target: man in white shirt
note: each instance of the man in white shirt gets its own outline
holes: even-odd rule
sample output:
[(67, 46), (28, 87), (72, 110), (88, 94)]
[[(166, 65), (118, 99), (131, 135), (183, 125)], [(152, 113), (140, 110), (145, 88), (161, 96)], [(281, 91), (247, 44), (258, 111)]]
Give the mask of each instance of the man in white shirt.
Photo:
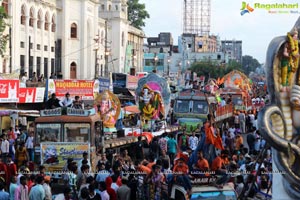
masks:
[(16, 138), (21, 134), (18, 126), (16, 126), (15, 129), (14, 134), (15, 139)]
[(199, 140), (197, 136), (195, 136), (195, 132), (193, 132), (192, 136), (189, 137), (189, 145), (190, 147), (193, 151), (197, 148)]
[(6, 160), (9, 153), (9, 141), (7, 140), (7, 136), (8, 135), (4, 134), (1, 144), (1, 151), (3, 162), (6, 163)]
[(235, 138), (235, 132), (236, 130), (233, 125), (232, 127), (228, 129), (228, 130), (230, 134), (231, 138)]
[(73, 103), (73, 101), (70, 97), (70, 95), (68, 92), (65, 94), (65, 98), (59, 102), (60, 106), (63, 107), (72, 107)]
[(26, 82), (28, 81), (27, 72), (25, 72), (22, 76), (20, 82), (20, 87), (22, 88), (26, 88)]
[(106, 183), (104, 182), (100, 182), (99, 187), (101, 198), (103, 200), (109, 200), (110, 198), (109, 194), (107, 192), (106, 187)]
[(34, 132), (30, 132), (29, 136), (26, 141), (25, 144), (25, 146), (28, 152), (29, 156), (29, 161), (33, 161), (34, 159), (34, 143), (33, 145), (34, 137)]

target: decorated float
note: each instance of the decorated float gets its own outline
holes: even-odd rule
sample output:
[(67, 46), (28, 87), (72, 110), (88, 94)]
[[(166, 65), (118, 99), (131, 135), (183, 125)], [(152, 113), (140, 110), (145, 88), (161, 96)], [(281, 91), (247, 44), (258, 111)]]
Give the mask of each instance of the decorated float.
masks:
[[(167, 80), (162, 77), (154, 73), (142, 78), (138, 81), (138, 86), (136, 90), (136, 101), (138, 104), (139, 109), (141, 113), (140, 113), (142, 125), (143, 127), (147, 127), (152, 132), (154, 132), (158, 123), (162, 121), (166, 121), (166, 118), (170, 108), (170, 97), (171, 93)], [(165, 128), (166, 124), (165, 124), (160, 128)]]
[(222, 83), (224, 84), (224, 88), (219, 88), (218, 92), (221, 96), (225, 96), (229, 95), (231, 96), (231, 100), (234, 106), (234, 110), (239, 110), (248, 111), (253, 109), (252, 101), (251, 97), (252, 95), (251, 86), (252, 82), (246, 75), (239, 71), (235, 70), (234, 70), (222, 77)]
[(272, 152), (274, 161), (273, 166), (273, 170), (280, 172), (273, 174), (273, 189), (273, 195), (278, 199), (300, 199), (300, 173), (299, 169), (300, 163), (300, 151), (299, 142), (300, 136), (299, 132), (300, 124), (300, 93), (299, 58), (299, 38), (298, 34), (300, 26), (300, 17), (292, 29), (292, 30), (283, 36), (277, 37), (272, 40), (268, 48), (265, 67), (267, 79), (267, 84), (270, 97), (270, 105), (266, 106), (259, 114), (258, 121), (258, 125), (263, 136), (274, 149)]

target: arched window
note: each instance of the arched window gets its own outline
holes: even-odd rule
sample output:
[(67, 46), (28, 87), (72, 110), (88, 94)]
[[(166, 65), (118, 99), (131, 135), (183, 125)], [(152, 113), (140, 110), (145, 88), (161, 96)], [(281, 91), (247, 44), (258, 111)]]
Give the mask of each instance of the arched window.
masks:
[(76, 79), (76, 70), (77, 66), (75, 62), (72, 62), (70, 65), (70, 79)]
[(54, 32), (56, 31), (56, 26), (55, 19), (55, 15), (53, 15), (52, 18), (52, 22), (51, 31)]
[(30, 9), (30, 13), (29, 26), (34, 27), (34, 9), (32, 6)]
[(122, 32), (122, 36), (121, 40), (122, 38), (121, 43), (122, 41), (121, 45), (122, 43), (122, 47), (124, 47), (125, 39), (124, 32)]
[(108, 10), (111, 11), (111, 6), (110, 4)]
[(70, 34), (71, 38), (77, 38), (77, 27), (76, 23), (72, 23), (71, 26), (71, 30)]
[(21, 10), (21, 23), (22, 25), (26, 25), (26, 9), (25, 5), (22, 5)]
[(45, 21), (44, 30), (48, 31), (49, 29), (49, 13), (47, 12), (45, 16)]
[(38, 14), (37, 27), (39, 29), (41, 29), (42, 23), (42, 17), (43, 15), (42, 10), (39, 10)]

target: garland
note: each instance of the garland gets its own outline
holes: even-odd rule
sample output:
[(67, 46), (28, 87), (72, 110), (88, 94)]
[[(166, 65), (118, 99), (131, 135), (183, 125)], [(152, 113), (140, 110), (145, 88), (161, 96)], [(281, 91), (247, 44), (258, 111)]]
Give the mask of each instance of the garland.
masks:
[(296, 55), (298, 52), (299, 51), (298, 40), (294, 40), (289, 32), (288, 34), (287, 32), (288, 41), (290, 45), (292, 53), (292, 56), (296, 56)]
[(298, 63), (298, 58), (296, 56), (298, 55), (299, 51), (298, 40), (295, 40), (293, 39), (291, 34), (289, 33), (287, 33), (288, 42), (290, 46), (291, 50), (289, 60), (289, 64), (290, 62), (292, 72), (295, 72), (298, 66), (297, 67)]

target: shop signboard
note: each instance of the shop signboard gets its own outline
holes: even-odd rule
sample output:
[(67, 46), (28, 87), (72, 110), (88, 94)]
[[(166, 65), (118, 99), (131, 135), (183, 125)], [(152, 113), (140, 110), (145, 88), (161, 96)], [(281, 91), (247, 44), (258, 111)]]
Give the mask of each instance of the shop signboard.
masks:
[(82, 159), (82, 154), (87, 151), (89, 158), (90, 156), (90, 147), (89, 143), (81, 143), (77, 142), (73, 143), (65, 142), (44, 142), (46, 143), (41, 143), (41, 164), (47, 167), (50, 166), (63, 167), (69, 158), (73, 158), (76, 162)]
[(106, 90), (109, 90), (110, 82), (109, 78), (100, 77), (98, 80), (99, 80), (99, 93), (100, 93)]
[(127, 81), (126, 88), (131, 89), (136, 89), (138, 84), (139, 77), (137, 76), (127, 75)]
[(39, 87), (35, 88), (20, 88), (19, 91), (19, 103), (42, 103), (44, 100), (45, 88), (43, 87)]
[(126, 84), (127, 74), (119, 73), (112, 73), (113, 87), (126, 88)]
[(3, 79), (1, 80), (0, 81), (0, 103), (18, 103), (19, 101), (19, 80), (9, 80)]
[(47, 88), (48, 90), (47, 95), (48, 99), (50, 97), (52, 93), (55, 93), (57, 98), (59, 99), (63, 99), (64, 98), (66, 93), (70, 94), (71, 98), (75, 98), (73, 97), (78, 96), (83, 100), (94, 100), (96, 95), (99, 93), (99, 80), (64, 80), (52, 79), (48, 79)]

